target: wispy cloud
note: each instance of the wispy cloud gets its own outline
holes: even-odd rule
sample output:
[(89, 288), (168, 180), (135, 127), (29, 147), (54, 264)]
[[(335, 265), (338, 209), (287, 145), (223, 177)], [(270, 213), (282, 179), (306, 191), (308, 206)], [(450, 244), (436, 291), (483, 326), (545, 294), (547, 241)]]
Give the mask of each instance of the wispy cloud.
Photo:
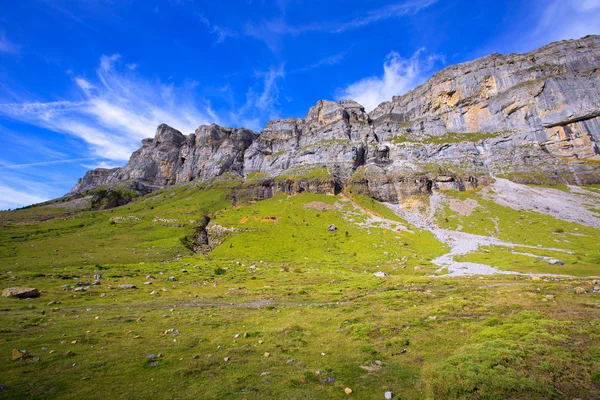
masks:
[(308, 71), (319, 68), (319, 67), (328, 66), (334, 65), (339, 63), (343, 60), (347, 53), (346, 51), (325, 57), (310, 65), (303, 67), (290, 71), (292, 73), (299, 73)]
[(577, 39), (590, 34), (600, 34), (600, 0), (538, 0), (539, 5), (538, 9), (540, 14), (535, 16), (536, 23), (533, 28), (521, 35), (519, 39), (520, 45), (519, 51), (525, 51), (532, 50), (553, 41), (568, 39)]
[(230, 29), (213, 23), (203, 14), (197, 14), (199, 21), (208, 29), (210, 33), (214, 34), (217, 38), (215, 43), (220, 43), (224, 42), (228, 38), (234, 38), (238, 36), (238, 32), (234, 31)]
[(366, 26), (381, 21), (414, 14), (425, 8), (426, 8), (437, 2), (437, 0), (413, 0), (403, 2), (395, 3), (379, 8), (360, 12), (360, 16), (346, 21), (336, 21), (314, 22), (309, 24), (297, 25), (291, 25), (287, 23), (283, 17), (269, 20), (264, 20), (259, 23), (249, 22), (246, 25), (244, 31), (246, 35), (262, 40), (274, 50), (277, 46), (280, 36), (296, 36), (302, 34), (314, 32), (320, 32), (336, 34)]
[(19, 47), (8, 39), (3, 31), (0, 31), (0, 53), (18, 53), (19, 49)]
[(246, 101), (243, 106), (230, 112), (229, 119), (234, 125), (246, 127), (258, 131), (264, 127), (264, 123), (268, 120), (279, 118), (280, 108), (279, 98), (281, 81), (285, 76), (285, 69), (283, 64), (278, 66), (272, 66), (265, 72), (256, 72), (255, 74), (261, 81), (260, 87), (254, 88), (249, 88), (246, 94)]
[(373, 76), (362, 79), (338, 90), (335, 95), (336, 99), (341, 100), (349, 99), (354, 100), (364, 106), (367, 111), (371, 111), (381, 103), (385, 101), (390, 101), (393, 96), (401, 95), (405, 93), (426, 80), (436, 61), (444, 59), (438, 55), (430, 55), (426, 57), (423, 56), (424, 50), (420, 49), (411, 58), (407, 59), (402, 58), (397, 52), (392, 52), (388, 54), (384, 61), (382, 76)]
[(60, 164), (71, 163), (94, 160), (97, 158), (95, 157), (90, 157), (86, 158), (78, 158), (72, 159), (56, 160), (37, 162), (32, 163), (16, 164), (6, 164), (0, 163), (0, 169), (22, 169), (32, 167), (53, 165)]
[(84, 140), (90, 147), (95, 156), (111, 160), (127, 160), (133, 150), (137, 148), (141, 139), (152, 136), (157, 124), (166, 123), (184, 132), (193, 132), (198, 125), (213, 122), (219, 122), (207, 103), (200, 111), (193, 99), (193, 88), (185, 85), (181, 87), (143, 79), (121, 63), (119, 55), (101, 56), (100, 65), (92, 80), (79, 76), (72, 80), (81, 93), (80, 99), (49, 102), (33, 102), (0, 104), (0, 113), (10, 118), (31, 124), (57, 132), (66, 133)]

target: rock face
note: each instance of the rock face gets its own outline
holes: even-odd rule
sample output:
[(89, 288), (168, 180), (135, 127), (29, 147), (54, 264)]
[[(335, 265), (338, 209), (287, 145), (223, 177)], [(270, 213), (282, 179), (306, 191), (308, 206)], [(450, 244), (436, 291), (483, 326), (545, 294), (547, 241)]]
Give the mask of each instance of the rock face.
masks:
[(504, 55), (496, 54), (441, 70), (427, 82), (408, 93), (381, 104), (369, 114), (355, 101), (334, 102), (322, 100), (310, 109), (306, 117), (271, 121), (260, 134), (244, 129), (225, 128), (216, 125), (202, 126), (187, 136), (166, 125), (159, 125), (154, 139), (145, 139), (124, 168), (100, 169), (88, 172), (70, 192), (79, 193), (103, 185), (112, 187), (125, 185), (141, 193), (193, 180), (204, 182), (217, 177), (238, 180), (237, 200), (254, 200), (267, 198), (279, 193), (311, 192), (336, 193), (345, 188), (382, 200), (395, 202), (407, 197), (448, 189), (469, 189), (490, 182), (493, 176), (503, 176), (521, 183), (570, 184), (600, 183), (600, 36), (588, 36), (579, 40), (556, 42), (530, 53)]

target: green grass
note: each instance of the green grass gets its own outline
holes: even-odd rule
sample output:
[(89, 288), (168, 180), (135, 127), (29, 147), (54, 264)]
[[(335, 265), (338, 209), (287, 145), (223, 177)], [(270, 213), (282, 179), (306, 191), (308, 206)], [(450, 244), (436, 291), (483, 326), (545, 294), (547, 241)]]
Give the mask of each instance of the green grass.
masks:
[(512, 133), (511, 131), (503, 131), (499, 132), (447, 132), (439, 136), (427, 136), (423, 139), (417, 140), (411, 137), (408, 133), (391, 138), (390, 141), (395, 144), (410, 143), (417, 143), (427, 145), (434, 145), (453, 144), (467, 142), (480, 142), (489, 139), (508, 135)]
[[(226, 237), (221, 244), (212, 251), (211, 256), (216, 259), (238, 259), (258, 261), (262, 260), (300, 264), (313, 263), (340, 265), (358, 265), (371, 267), (384, 264), (391, 266), (398, 263), (402, 257), (409, 256), (409, 265), (428, 265), (431, 259), (443, 253), (442, 245), (428, 232), (415, 230), (411, 232), (386, 230), (382, 228), (363, 228), (345, 218), (343, 212), (336, 210), (318, 210), (304, 208), (305, 204), (316, 201), (332, 205), (340, 200), (340, 197), (306, 193), (293, 196), (280, 195), (261, 202), (220, 213), (210, 222), (239, 230)], [(398, 221), (402, 221), (388, 209), (378, 203), (368, 205)], [(353, 209), (350, 202), (341, 203), (347, 211)], [(329, 232), (327, 228), (332, 224), (336, 225), (337, 232)]]
[[(398, 399), (548, 399), (596, 398), (600, 396), (600, 297), (594, 294), (577, 295), (573, 289), (580, 286), (591, 292), (591, 281), (566, 278), (535, 281), (523, 276), (494, 276), (477, 279), (428, 276), (436, 269), (429, 260), (447, 251), (429, 232), (384, 229), (382, 223), (367, 225), (366, 220), (373, 215), (406, 224), (388, 208), (364, 196), (284, 195), (234, 208), (226, 199), (237, 182), (217, 182), (201, 187), (176, 187), (138, 198), (124, 207), (101, 211), (80, 211), (50, 204), (0, 214), (0, 288), (22, 286), (39, 288), (42, 297), (31, 301), (0, 297), (0, 386), (0, 399), (158, 398), (247, 399), (377, 399), (390, 389)], [(575, 255), (561, 257), (574, 272), (597, 255), (597, 231), (488, 204), (477, 192), (448, 194), (458, 198), (475, 197), (480, 205), (472, 215), (459, 222), (448, 209), (443, 215), (449, 228), (461, 222), (464, 230), (483, 233), (491, 230), (489, 218), (499, 217), (500, 236), (533, 244), (539, 242), (572, 249)], [(209, 255), (194, 254), (184, 248), (178, 239), (191, 233), (202, 216), (209, 215), (212, 223), (231, 228)], [(92, 281), (97, 273), (104, 275), (101, 284), (77, 293), (62, 286)], [(20, 361), (10, 361), (12, 349), (25, 349), (30, 357)], [(322, 211), (304, 206), (315, 201), (336, 207)], [(488, 249), (493, 257), (513, 261), (498, 249)], [(373, 271), (388, 272), (387, 278), (375, 278)], [(120, 289), (123, 283), (134, 283), (138, 289)], [(156, 277), (152, 285), (144, 285), (147, 274)], [(334, 234), (326, 229), (332, 222), (338, 229)], [(352, 396), (344, 394), (345, 387), (353, 388)], [(177, 276), (176, 282), (165, 281), (168, 276)], [(148, 354), (162, 355), (153, 360), (147, 359)]]
[[(197, 220), (201, 219), (203, 215), (229, 206), (226, 197), (229, 190), (226, 183), (221, 187), (206, 190), (190, 187), (182, 187), (139, 198), (125, 206), (110, 210), (77, 212), (66, 209), (46, 207), (25, 209), (3, 214), (0, 236), (0, 255), (3, 265), (7, 268), (23, 267), (33, 271), (43, 267), (59, 267), (79, 264), (130, 263), (172, 259), (176, 255), (190, 253), (179, 244), (179, 238), (192, 231)], [(120, 220), (132, 216), (137, 219)]]
[[(524, 248), (516, 247), (514, 251), (520, 253), (527, 253), (535, 256), (534, 257), (522, 254), (514, 254), (509, 248), (495, 247), (480, 248), (478, 251), (456, 258), (456, 261), (481, 263), (498, 267), (503, 270), (530, 273), (556, 274), (578, 276), (595, 276), (600, 275), (600, 257), (597, 252), (578, 252), (574, 254), (569, 254), (562, 252), (538, 249), (534, 248)], [(553, 258), (561, 260), (566, 264), (563, 265), (550, 265), (546, 258)]]

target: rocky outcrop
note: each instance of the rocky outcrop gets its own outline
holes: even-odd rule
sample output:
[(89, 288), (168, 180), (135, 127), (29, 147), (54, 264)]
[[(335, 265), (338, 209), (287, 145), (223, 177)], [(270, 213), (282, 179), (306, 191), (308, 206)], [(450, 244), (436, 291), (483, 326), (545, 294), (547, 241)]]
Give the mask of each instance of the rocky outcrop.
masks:
[(82, 192), (101, 185), (126, 185), (139, 192), (194, 180), (201, 181), (230, 176), (243, 181), (234, 193), (235, 200), (244, 201), (267, 198), (279, 193), (294, 193), (305, 190), (323, 193), (335, 193), (346, 187), (384, 201), (399, 201), (403, 198), (448, 189), (464, 190), (490, 182), (492, 176), (503, 176), (519, 182), (534, 183), (600, 183), (600, 36), (589, 36), (579, 40), (556, 42), (528, 54), (492, 55), (466, 63), (448, 67), (438, 72), (427, 82), (408, 93), (381, 104), (369, 114), (355, 101), (320, 101), (310, 109), (306, 117), (271, 121), (260, 134), (244, 129), (225, 128), (216, 125), (202, 126), (187, 136), (166, 125), (159, 126), (154, 139), (146, 139), (124, 168), (89, 171), (71, 193)]
[[(141, 148), (133, 153), (126, 167), (109, 170), (91, 171), (72, 189), (71, 193), (79, 193), (101, 185), (115, 186), (124, 185), (141, 193), (147, 193), (157, 188), (191, 181), (195, 179), (205, 180), (219, 176), (227, 172), (241, 174), (243, 169), (244, 152), (256, 138), (257, 134), (247, 129), (234, 129), (212, 125), (199, 127), (194, 133), (187, 136), (163, 123), (157, 129), (154, 139), (143, 139)], [(96, 178), (96, 184), (92, 183)]]

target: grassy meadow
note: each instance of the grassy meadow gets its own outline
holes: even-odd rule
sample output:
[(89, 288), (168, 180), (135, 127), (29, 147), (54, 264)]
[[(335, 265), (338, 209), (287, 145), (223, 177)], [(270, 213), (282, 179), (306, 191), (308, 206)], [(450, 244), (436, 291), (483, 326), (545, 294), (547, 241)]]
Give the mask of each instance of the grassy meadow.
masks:
[[(565, 266), (552, 266), (502, 248), (483, 248), (462, 258), (513, 271), (563, 273), (572, 277), (534, 277), (518, 275), (455, 278), (433, 275), (437, 268), (431, 261), (449, 250), (430, 233), (410, 225), (386, 207), (366, 197), (330, 196), (305, 193), (293, 196), (282, 195), (252, 204), (233, 205), (228, 201), (232, 185), (222, 182), (206, 188), (182, 186), (140, 197), (125, 206), (103, 211), (71, 208), (68, 203), (55, 203), (0, 213), (0, 287), (37, 287), (42, 295), (34, 301), (0, 297), (0, 399), (77, 399), (81, 398), (164, 399), (383, 399), (385, 391), (392, 391), (395, 399), (591, 399), (600, 397), (600, 293), (593, 293), (595, 275), (600, 275), (598, 231), (537, 214), (515, 211), (484, 200), (479, 193), (447, 193), (460, 199), (473, 198), (480, 204), (470, 216), (460, 216), (446, 208), (436, 220), (441, 227), (491, 235), (518, 243), (565, 249), (573, 254), (560, 254)], [(193, 253), (180, 243), (206, 214), (217, 231), (219, 244), (207, 255)], [(13, 349), (28, 351), (20, 360), (12, 361)], [(98, 273), (102, 275), (99, 286), (91, 284)], [(515, 249), (519, 252), (536, 253), (536, 249)], [(121, 288), (122, 284), (135, 284), (135, 289)], [(539, 256), (559, 256), (538, 250)], [(379, 270), (389, 276), (374, 277)]]

